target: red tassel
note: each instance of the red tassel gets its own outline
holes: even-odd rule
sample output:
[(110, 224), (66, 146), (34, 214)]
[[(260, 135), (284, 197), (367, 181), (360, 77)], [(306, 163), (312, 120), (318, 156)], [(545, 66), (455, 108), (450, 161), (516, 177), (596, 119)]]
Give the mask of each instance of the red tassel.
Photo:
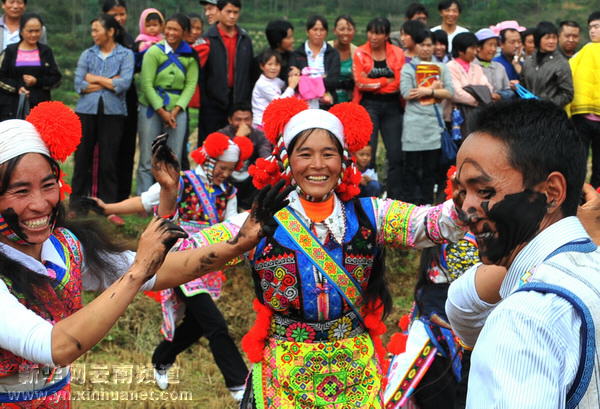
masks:
[(144, 291), (144, 294), (154, 300), (159, 303), (161, 303), (161, 296), (160, 291)]
[(404, 332), (407, 332), (410, 324), (410, 318), (409, 314), (404, 314), (400, 319), (398, 323), (399, 328)]
[(256, 313), (255, 323), (242, 339), (241, 344), (243, 349), (251, 362), (256, 363), (262, 361), (265, 347), (265, 342), (269, 334), (273, 312), (271, 309), (261, 303), (258, 299), (254, 299), (253, 304), (253, 308)]
[(447, 176), (446, 186), (444, 191), (446, 196), (446, 200), (452, 199), (453, 197), (453, 193), (454, 189), (452, 181), (455, 175), (456, 171), (456, 167), (457, 166), (453, 165), (448, 169)]
[(397, 355), (406, 351), (406, 346), (408, 335), (401, 333), (396, 333), (392, 335), (392, 336), (387, 346), (388, 351), (394, 355)]

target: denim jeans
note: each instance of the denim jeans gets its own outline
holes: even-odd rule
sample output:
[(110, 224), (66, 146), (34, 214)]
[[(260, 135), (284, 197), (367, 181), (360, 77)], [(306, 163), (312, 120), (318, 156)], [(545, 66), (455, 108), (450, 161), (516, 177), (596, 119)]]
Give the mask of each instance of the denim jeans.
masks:
[(147, 115), (148, 106), (140, 105), (138, 113), (139, 150), (140, 154), (137, 172), (137, 189), (136, 191), (138, 196), (142, 193), (148, 190), (154, 181), (151, 171), (151, 160), (152, 154), (151, 149), (152, 141), (159, 135), (163, 133), (168, 133), (167, 144), (176, 155), (180, 164), (182, 159), (183, 145), (186, 131), (187, 115), (187, 111), (181, 111), (178, 115), (176, 120), (177, 124), (176, 128), (167, 128), (158, 114), (155, 111), (149, 119)]
[(401, 142), (403, 121), (403, 111), (399, 101), (390, 101), (364, 100), (360, 103), (368, 112), (373, 123), (373, 132), (371, 136), (371, 143), (374, 163), (376, 158), (378, 133), (381, 133), (386, 150), (387, 166), (387, 189), (388, 197), (394, 199), (398, 199), (402, 198), (404, 189), (402, 183), (402, 146)]

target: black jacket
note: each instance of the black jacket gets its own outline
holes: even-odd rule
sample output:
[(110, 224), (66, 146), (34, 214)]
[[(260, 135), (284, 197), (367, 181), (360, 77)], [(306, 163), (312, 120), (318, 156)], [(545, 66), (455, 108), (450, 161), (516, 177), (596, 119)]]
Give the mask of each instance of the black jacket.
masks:
[(19, 43), (8, 46), (0, 58), (2, 60), (0, 64), (0, 98), (3, 111), (7, 109), (16, 113), (18, 101), (18, 91), (20, 87), (24, 87), (23, 76), (25, 74), (32, 75), (37, 79), (37, 83), (31, 87), (25, 87), (30, 91), (29, 102), (31, 108), (41, 102), (51, 100), (50, 90), (58, 86), (62, 77), (51, 50), (46, 44), (38, 43), (39, 55), (40, 53), (41, 66), (37, 67), (16, 67), (16, 61)]
[[(326, 90), (331, 93), (334, 99), (334, 103), (337, 102), (337, 98), (335, 90), (340, 87), (339, 80), (340, 82), (340, 57), (338, 51), (330, 45), (327, 44), (324, 56), (325, 77), (324, 82)], [(291, 57), (289, 66), (295, 66), (301, 70), (308, 66), (308, 58), (305, 49), (305, 43), (303, 42), (294, 52)]]
[(246, 31), (238, 26), (238, 37), (235, 64), (235, 74), (233, 92), (232, 97), (227, 85), (228, 65), (227, 52), (217, 26), (213, 25), (208, 30), (205, 37), (209, 44), (209, 52), (205, 66), (201, 69), (200, 82), (201, 100), (203, 105), (210, 105), (225, 110), (229, 108), (230, 100), (233, 104), (244, 103), (249, 105), (254, 84), (251, 79), (251, 75), (253, 60), (253, 51), (251, 39)]

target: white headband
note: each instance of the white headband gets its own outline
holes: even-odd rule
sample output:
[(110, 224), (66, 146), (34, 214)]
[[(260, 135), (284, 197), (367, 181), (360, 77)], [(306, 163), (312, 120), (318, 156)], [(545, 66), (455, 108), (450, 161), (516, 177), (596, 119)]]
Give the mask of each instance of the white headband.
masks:
[(334, 114), (320, 109), (307, 109), (297, 114), (290, 119), (284, 128), (283, 139), (286, 148), (287, 148), (296, 135), (306, 130), (316, 128), (324, 129), (332, 133), (338, 140), (343, 147), (345, 147), (344, 139), (345, 139), (343, 123)]
[(216, 159), (220, 161), (231, 162), (238, 162), (238, 161), (240, 157), (240, 149), (237, 144), (236, 144), (231, 140), (229, 140), (229, 145), (227, 149)]
[(11, 159), (26, 153), (39, 153), (50, 157), (50, 152), (34, 126), (31, 123), (24, 120), (13, 119), (0, 122), (0, 164), (4, 163)]

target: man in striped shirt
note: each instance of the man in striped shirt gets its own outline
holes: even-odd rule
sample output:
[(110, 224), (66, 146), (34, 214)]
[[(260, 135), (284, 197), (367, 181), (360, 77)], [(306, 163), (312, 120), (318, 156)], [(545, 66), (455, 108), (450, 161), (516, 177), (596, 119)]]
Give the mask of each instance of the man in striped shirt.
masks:
[(552, 103), (532, 100), (497, 103), (484, 109), (475, 121), (474, 131), (463, 143), (457, 157), (457, 179), (463, 214), (477, 240), (483, 265), (475, 266), (451, 286), (446, 307), (451, 324), (465, 344), (474, 345), (468, 389), (467, 408), (598, 408), (600, 382), (597, 375), (596, 328), (600, 328), (600, 252), (576, 216), (586, 172), (586, 158), (582, 141), (564, 113)]

